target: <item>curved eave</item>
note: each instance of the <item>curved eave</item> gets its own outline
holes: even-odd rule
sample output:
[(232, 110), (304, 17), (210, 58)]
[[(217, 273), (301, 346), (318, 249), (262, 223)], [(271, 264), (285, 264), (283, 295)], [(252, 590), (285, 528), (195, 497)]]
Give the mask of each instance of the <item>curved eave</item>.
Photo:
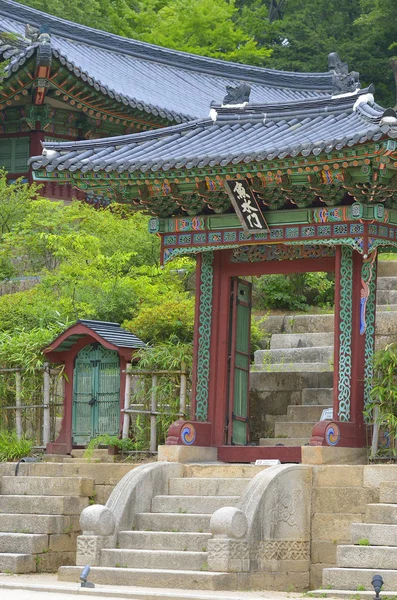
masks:
[(214, 59), (174, 50), (139, 41), (126, 38), (67, 21), (9, 0), (0, 0), (0, 14), (24, 25), (27, 23), (38, 26), (47, 25), (53, 34), (71, 40), (84, 43), (113, 52), (119, 52), (125, 55), (197, 72), (221, 77), (225, 79), (234, 79), (272, 86), (300, 90), (332, 91), (333, 81), (333, 72), (313, 73), (298, 73), (273, 70)]

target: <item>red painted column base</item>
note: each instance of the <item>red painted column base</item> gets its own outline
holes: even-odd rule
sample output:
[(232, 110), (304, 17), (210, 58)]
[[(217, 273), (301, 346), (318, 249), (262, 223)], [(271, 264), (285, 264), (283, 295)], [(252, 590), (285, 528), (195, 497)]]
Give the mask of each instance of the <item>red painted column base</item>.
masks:
[(362, 423), (350, 422), (343, 422), (331, 420), (323, 420), (315, 424), (312, 430), (312, 436), (310, 442), (310, 446), (350, 447), (364, 447), (367, 445), (365, 428)]
[(212, 424), (208, 422), (190, 421), (180, 419), (173, 423), (169, 428), (165, 444), (170, 445), (202, 446), (207, 447), (212, 446), (211, 442), (212, 434)]

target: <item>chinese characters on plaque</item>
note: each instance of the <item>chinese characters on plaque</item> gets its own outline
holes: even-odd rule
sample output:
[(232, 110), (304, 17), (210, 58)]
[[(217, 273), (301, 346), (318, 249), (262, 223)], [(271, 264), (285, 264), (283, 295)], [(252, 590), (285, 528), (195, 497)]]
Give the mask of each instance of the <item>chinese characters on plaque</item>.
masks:
[(225, 189), (229, 196), (232, 204), (245, 232), (248, 233), (254, 233), (268, 231), (268, 226), (264, 218), (257, 201), (246, 179), (238, 180), (225, 180)]

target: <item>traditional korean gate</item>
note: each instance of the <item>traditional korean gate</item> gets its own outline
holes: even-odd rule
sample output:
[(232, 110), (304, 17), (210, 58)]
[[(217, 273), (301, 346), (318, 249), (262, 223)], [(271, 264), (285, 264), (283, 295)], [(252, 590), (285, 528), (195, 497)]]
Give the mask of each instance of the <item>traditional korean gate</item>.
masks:
[(73, 394), (72, 443), (76, 445), (85, 445), (91, 438), (102, 434), (117, 435), (119, 431), (120, 413), (120, 370), (119, 357), (116, 351), (109, 350), (98, 344), (92, 344), (82, 349), (76, 357), (74, 371)]
[(227, 443), (232, 444), (247, 445), (249, 438), (248, 418), (249, 414), (249, 383), (250, 361), (250, 331), (251, 309), (251, 298), (252, 284), (236, 277), (232, 278), (231, 295), (229, 350), (229, 381)]

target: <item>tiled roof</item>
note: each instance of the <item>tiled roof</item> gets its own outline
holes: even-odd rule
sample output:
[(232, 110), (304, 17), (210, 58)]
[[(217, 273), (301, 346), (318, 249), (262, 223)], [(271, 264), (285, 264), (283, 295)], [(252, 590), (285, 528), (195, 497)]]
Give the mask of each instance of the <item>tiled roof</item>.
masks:
[(329, 97), (298, 103), (288, 103), (273, 105), (247, 105), (243, 107), (213, 107), (211, 118), (148, 132), (93, 141), (50, 143), (44, 143), (43, 156), (31, 158), (33, 169), (62, 170), (86, 172), (140, 172), (234, 164), (245, 162), (273, 160), (278, 157), (317, 155), (372, 140), (377, 140), (384, 136), (397, 138), (397, 117), (385, 117), (385, 110), (377, 105), (367, 89), (357, 94), (336, 98)]
[(145, 343), (132, 333), (122, 328), (119, 323), (106, 322), (91, 320), (79, 320), (78, 323), (84, 325), (96, 333), (104, 339), (115, 346), (125, 348), (138, 348), (145, 347)]
[[(70, 71), (104, 94), (132, 107), (179, 122), (207, 116), (210, 101), (219, 101), (224, 97), (226, 86), (232, 86), (239, 82), (247, 82), (252, 86), (251, 101), (255, 103), (295, 102), (332, 94), (334, 75), (332, 71), (321, 73), (295, 73), (272, 70), (193, 55), (118, 36), (60, 19), (9, 0), (0, 0), (0, 31), (24, 34), (26, 24), (49, 27), (51, 34), (51, 46), (53, 55)], [(12, 59), (7, 72), (13, 73), (37, 50), (38, 42), (16, 51), (7, 45), (0, 46), (0, 56)]]

